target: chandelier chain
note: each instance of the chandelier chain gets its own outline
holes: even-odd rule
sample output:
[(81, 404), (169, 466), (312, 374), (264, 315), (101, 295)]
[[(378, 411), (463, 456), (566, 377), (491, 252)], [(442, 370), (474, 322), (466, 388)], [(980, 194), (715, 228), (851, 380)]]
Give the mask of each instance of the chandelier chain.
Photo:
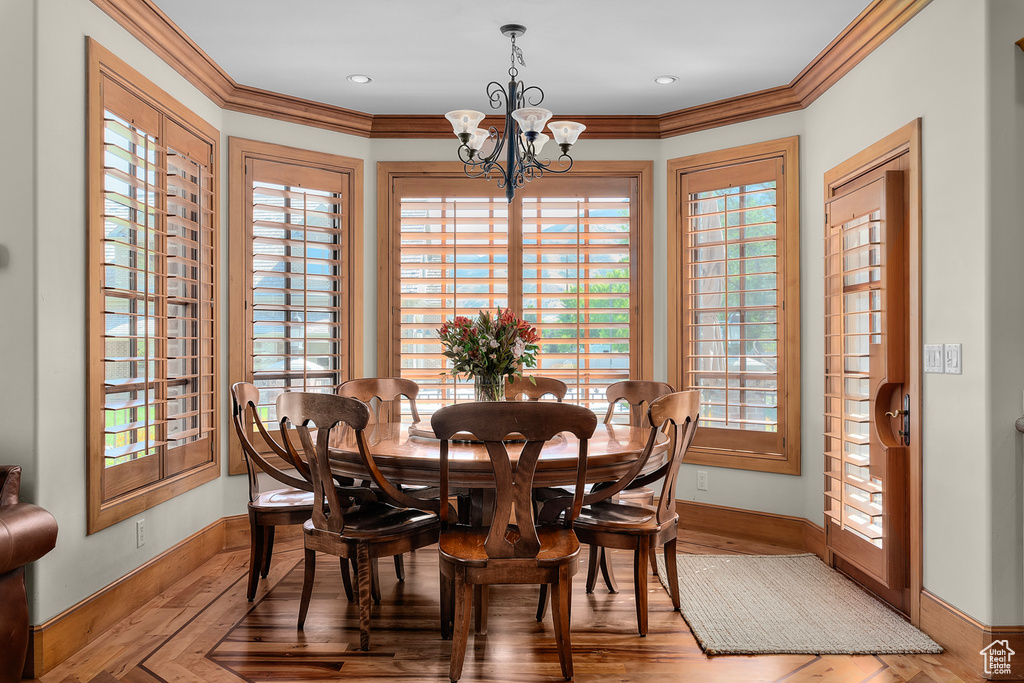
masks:
[(510, 61), (511, 65), (509, 71), (510, 77), (514, 80), (518, 74), (518, 70), (516, 66), (517, 59), (520, 66), (526, 66), (522, 50), (516, 44), (516, 37), (514, 33), (510, 35), (511, 43), (511, 50)]

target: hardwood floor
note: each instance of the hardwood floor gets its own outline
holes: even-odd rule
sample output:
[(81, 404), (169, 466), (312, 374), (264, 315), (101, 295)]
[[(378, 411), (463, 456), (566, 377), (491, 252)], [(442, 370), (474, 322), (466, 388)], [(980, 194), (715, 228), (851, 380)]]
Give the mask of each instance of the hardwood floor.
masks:
[[(43, 683), (154, 683), (164, 681), (250, 681), (377, 680), (446, 681), (451, 642), (439, 638), (437, 551), (429, 547), (406, 556), (406, 582), (396, 582), (391, 562), (381, 563), (382, 604), (373, 608), (370, 652), (359, 652), (358, 608), (345, 600), (336, 558), (321, 556), (305, 631), (295, 630), (296, 614), (302, 581), (301, 539), (279, 538), (270, 577), (260, 583), (255, 603), (245, 601), (248, 549), (224, 551), (42, 678)], [(600, 584), (593, 595), (584, 594), (585, 559), (573, 585), (572, 637), (576, 682), (656, 682), (689, 681), (735, 683), (754, 681), (890, 683), (950, 683), (977, 680), (955, 675), (955, 661), (948, 655), (882, 656), (705, 656), (656, 578), (650, 581), (650, 635), (641, 639), (636, 633), (630, 556), (614, 551), (620, 593), (612, 596)], [(561, 681), (549, 614), (541, 624), (534, 620), (537, 592), (531, 587), (502, 586), (491, 590), (488, 634), (470, 636), (462, 681)], [(680, 552), (781, 554), (793, 551), (775, 546), (688, 532)]]

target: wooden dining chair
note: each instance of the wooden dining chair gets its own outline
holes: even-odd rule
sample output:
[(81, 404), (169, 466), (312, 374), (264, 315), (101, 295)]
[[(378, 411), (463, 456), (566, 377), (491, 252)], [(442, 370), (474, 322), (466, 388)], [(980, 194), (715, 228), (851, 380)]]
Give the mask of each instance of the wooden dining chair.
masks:
[(626, 380), (610, 384), (606, 390), (606, 395), (608, 406), (604, 419), (604, 423), (609, 424), (614, 421), (616, 409), (619, 403), (626, 403), (629, 408), (629, 425), (635, 427), (648, 427), (647, 410), (649, 406), (655, 399), (675, 391), (672, 385), (663, 382), (640, 380)]
[(567, 384), (555, 378), (533, 375), (535, 376), (507, 376), (506, 381), (505, 397), (507, 401), (518, 400), (518, 396), (525, 396), (527, 401), (537, 401), (546, 395), (552, 395), (557, 402), (562, 402), (568, 390)]
[[(393, 377), (385, 378), (357, 378), (342, 383), (336, 390), (336, 395), (356, 398), (369, 406), (371, 411), (371, 424), (380, 423), (382, 418), (386, 422), (398, 422), (401, 417), (401, 399), (406, 398), (408, 409), (414, 423), (420, 421), (416, 401), (419, 391), (419, 385), (412, 380)], [(400, 487), (408, 493), (422, 498), (429, 497), (436, 497), (436, 487)], [(403, 554), (395, 554), (394, 559), (396, 577), (401, 583), (405, 578)], [(373, 584), (375, 600), (379, 601), (380, 591), (376, 560), (374, 558)]]
[[(650, 550), (663, 545), (668, 580), (674, 609), (678, 610), (680, 605), (676, 557), (678, 515), (675, 509), (675, 490), (679, 467), (696, 431), (699, 418), (699, 391), (693, 390), (665, 395), (652, 401), (648, 411), (649, 436), (641, 456), (619, 480), (605, 487), (597, 487), (583, 498), (584, 507), (572, 526), (580, 541), (597, 547), (634, 550), (634, 584), (638, 628), (641, 636), (646, 636), (648, 629), (646, 568)], [(657, 505), (639, 505), (613, 498), (630, 485), (647, 485), (661, 480), (664, 484)], [(641, 476), (663, 428), (668, 430), (671, 446), (667, 461), (654, 471)], [(575, 498), (561, 498), (561, 505), (564, 511), (577, 504)], [(544, 512), (547, 518), (554, 505), (549, 505)]]
[[(370, 419), (370, 409), (358, 399), (327, 394), (288, 392), (277, 397), (277, 412), (283, 434), (291, 427), (296, 431), (312, 475), (314, 502), (312, 517), (303, 524), (304, 552), (304, 576), (296, 627), (303, 629), (308, 611), (316, 569), (316, 552), (323, 552), (356, 561), (361, 650), (368, 650), (371, 609), (372, 560), (406, 552), (437, 542), (440, 526), (438, 514), (439, 501), (414, 499), (390, 483), (377, 468), (363, 432)], [(330, 432), (340, 424), (352, 429), (363, 464), (374, 482), (396, 505), (380, 501), (369, 489), (359, 486), (340, 487), (334, 485), (329, 462)], [(310, 432), (311, 424), (316, 426), (316, 442)], [(291, 449), (292, 440), (286, 437), (285, 441)]]
[(416, 401), (419, 391), (419, 385), (410, 379), (390, 377), (387, 378), (361, 378), (349, 380), (341, 384), (336, 391), (337, 395), (356, 398), (371, 407), (371, 423), (379, 423), (383, 414), (385, 422), (399, 422), (401, 413), (401, 398), (406, 399), (413, 422), (420, 422)]
[[(526, 402), (465, 403), (448, 406), (432, 414), (431, 425), (440, 442), (441, 500), (447, 500), (449, 440), (459, 432), (469, 432), (484, 443), (491, 466), (496, 500), (488, 527), (449, 524), (448, 508), (441, 510), (442, 530), (438, 546), (441, 581), (442, 637), (453, 639), (449, 677), (453, 682), (461, 677), (468, 638), (473, 586), (496, 584), (532, 584), (551, 585), (554, 632), (562, 673), (567, 681), (573, 676), (570, 630), (571, 578), (578, 570), (579, 543), (571, 527), (582, 505), (588, 441), (596, 428), (597, 418), (590, 410), (573, 404)], [(539, 458), (545, 443), (562, 432), (569, 432), (579, 439), (576, 494), (560, 523), (536, 526), (531, 491)], [(503, 439), (515, 432), (526, 440), (516, 463), (512, 462)]]
[[(611, 424), (615, 421), (617, 405), (624, 403), (628, 406), (629, 416), (628, 424), (633, 427), (641, 428), (648, 427), (647, 410), (651, 403), (659, 397), (675, 392), (674, 386), (667, 383), (643, 380), (626, 380), (610, 384), (605, 391), (608, 405), (604, 419), (604, 424)], [(599, 568), (609, 592), (618, 593), (613, 566), (610, 558), (603, 548), (590, 545), (586, 591), (589, 595), (594, 590)], [(654, 505), (654, 491), (648, 487), (632, 484), (617, 495), (617, 499), (631, 503)], [(652, 551), (651, 558), (651, 571), (657, 576), (656, 555)]]
[[(252, 602), (256, 593), (260, 576), (266, 579), (270, 567), (276, 526), (303, 524), (311, 516), (313, 508), (313, 486), (307, 479), (294, 476), (278, 468), (265, 458), (261, 449), (250, 439), (248, 427), (254, 424), (270, 451), (292, 465), (289, 454), (268, 432), (256, 413), (259, 397), (259, 390), (250, 383), (241, 382), (231, 385), (232, 417), (236, 433), (242, 448), (248, 477), (249, 501), (247, 506), (250, 530), (250, 554), (247, 599)], [(258, 476), (261, 471), (285, 487), (261, 492)], [(348, 572), (343, 571), (347, 594), (352, 593)]]

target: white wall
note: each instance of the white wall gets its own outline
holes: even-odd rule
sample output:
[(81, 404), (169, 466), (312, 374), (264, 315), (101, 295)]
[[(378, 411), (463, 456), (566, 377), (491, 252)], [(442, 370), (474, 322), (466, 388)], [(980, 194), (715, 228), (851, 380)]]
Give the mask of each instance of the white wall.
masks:
[(0, 92), (5, 93), (0, 112), (4, 126), (14, 134), (0, 134), (0, 206), (4, 207), (0, 220), (0, 322), (0, 375), (4, 378), (5, 390), (0, 392), (0, 463), (23, 466), (22, 499), (36, 501), (35, 436), (35, 298), (35, 217), (34, 190), (35, 150), (33, 145), (35, 125), (34, 68), (35, 62), (34, 9), (32, 3), (4, 0), (0, 5), (0, 65), (18, 65), (22, 68), (0, 68)]
[[(807, 110), (660, 141), (582, 141), (575, 151), (578, 159), (649, 159), (654, 161), (655, 255), (655, 377), (666, 377), (666, 290), (666, 159), (792, 135), (801, 136), (802, 477), (710, 468), (710, 491), (697, 496), (693, 467), (683, 470), (678, 489), (680, 498), (805, 517), (821, 524), (822, 482), (822, 176), (828, 169), (917, 117), (924, 117), (924, 341), (964, 344), (964, 375), (925, 378), (925, 586), (984, 623), (1021, 623), (1021, 439), (1007, 432), (1021, 407), (1021, 273), (1020, 124), (1022, 56), (1006, 46), (1024, 33), (1021, 5), (1010, 0), (936, 0)], [(135, 550), (133, 518), (91, 536), (85, 536), (85, 35), (90, 35), (222, 131), (222, 236), (227, 226), (227, 135), (245, 137), (364, 159), (364, 372), (376, 372), (376, 163), (382, 160), (454, 160), (456, 140), (371, 140), (220, 110), (86, 0), (7, 1), (0, 15), (0, 57), (36, 65), (36, 79), (4, 70), (3, 92), (19, 92), (29, 103), (15, 111), (4, 106), (4, 131), (0, 151), (35, 166), (33, 174), (11, 173), (11, 164), (0, 165), (0, 188), (14, 188), (16, 197), (35, 196), (34, 204), (9, 200), (0, 232), (0, 289), (17, 285), (24, 298), (1, 297), (0, 319), (34, 321), (34, 340), (0, 327), (0, 372), (18, 387), (18, 402), (0, 395), (0, 424), (6, 461), (25, 458), (35, 499), (56, 514), (62, 530), (57, 550), (38, 563), (32, 586), (33, 624), (49, 618), (216, 519), (244, 511), (244, 477), (223, 477), (146, 512), (147, 546)], [(35, 149), (24, 140), (35, 126)], [(950, 273), (988, 274), (968, 280)], [(36, 224), (32, 240), (21, 227)], [(34, 357), (48, 359), (45, 367), (35, 367)], [(230, 437), (225, 418), (221, 444)]]
[(1024, 383), (1024, 205), (1024, 53), (1013, 44), (1024, 35), (1024, 4), (1016, 0), (994, 0), (988, 4), (987, 29), (987, 94), (990, 110), (984, 146), (989, 152), (985, 202), (990, 206), (989, 224), (988, 315), (989, 324), (988, 409), (982, 416), (972, 405), (962, 406), (961, 419), (977, 416), (986, 432), (992, 459), (989, 478), (992, 561), (991, 623), (1008, 625), (1024, 623), (1024, 600), (1021, 593), (1024, 582), (1024, 543), (1022, 491), (1024, 487), (1024, 442), (1012, 425), (1022, 414), (1022, 394)]

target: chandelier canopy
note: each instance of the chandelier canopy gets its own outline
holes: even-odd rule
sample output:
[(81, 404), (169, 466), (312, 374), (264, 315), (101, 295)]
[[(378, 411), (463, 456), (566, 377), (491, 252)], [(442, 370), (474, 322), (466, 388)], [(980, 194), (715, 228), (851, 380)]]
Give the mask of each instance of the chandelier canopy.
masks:
[[(516, 24), (508, 24), (501, 27), (501, 33), (511, 39), (511, 65), (508, 71), (510, 78), (507, 88), (496, 81), (489, 82), (486, 90), (492, 109), (505, 109), (505, 128), (500, 132), (493, 126), (488, 129), (478, 127), (485, 117), (484, 113), (473, 110), (455, 110), (445, 114), (461, 143), (458, 149), (459, 159), (464, 162), (466, 175), (470, 177), (498, 177), (498, 188), (504, 188), (507, 200), (510, 204), (517, 188), (545, 173), (565, 173), (571, 169), (573, 161), (568, 152), (586, 127), (582, 124), (571, 121), (550, 121), (552, 112), (539, 106), (545, 96), (538, 86), (525, 87), (518, 77), (517, 63), (525, 67), (522, 51), (516, 44), (516, 39), (525, 33), (526, 27)], [(551, 161), (539, 158), (541, 150), (550, 138), (543, 131), (546, 123), (561, 151), (558, 161), (560, 168), (554, 168)], [(494, 140), (493, 149), (485, 155), (479, 156), (487, 140)], [(500, 164), (503, 151), (505, 155), (505, 165)]]

